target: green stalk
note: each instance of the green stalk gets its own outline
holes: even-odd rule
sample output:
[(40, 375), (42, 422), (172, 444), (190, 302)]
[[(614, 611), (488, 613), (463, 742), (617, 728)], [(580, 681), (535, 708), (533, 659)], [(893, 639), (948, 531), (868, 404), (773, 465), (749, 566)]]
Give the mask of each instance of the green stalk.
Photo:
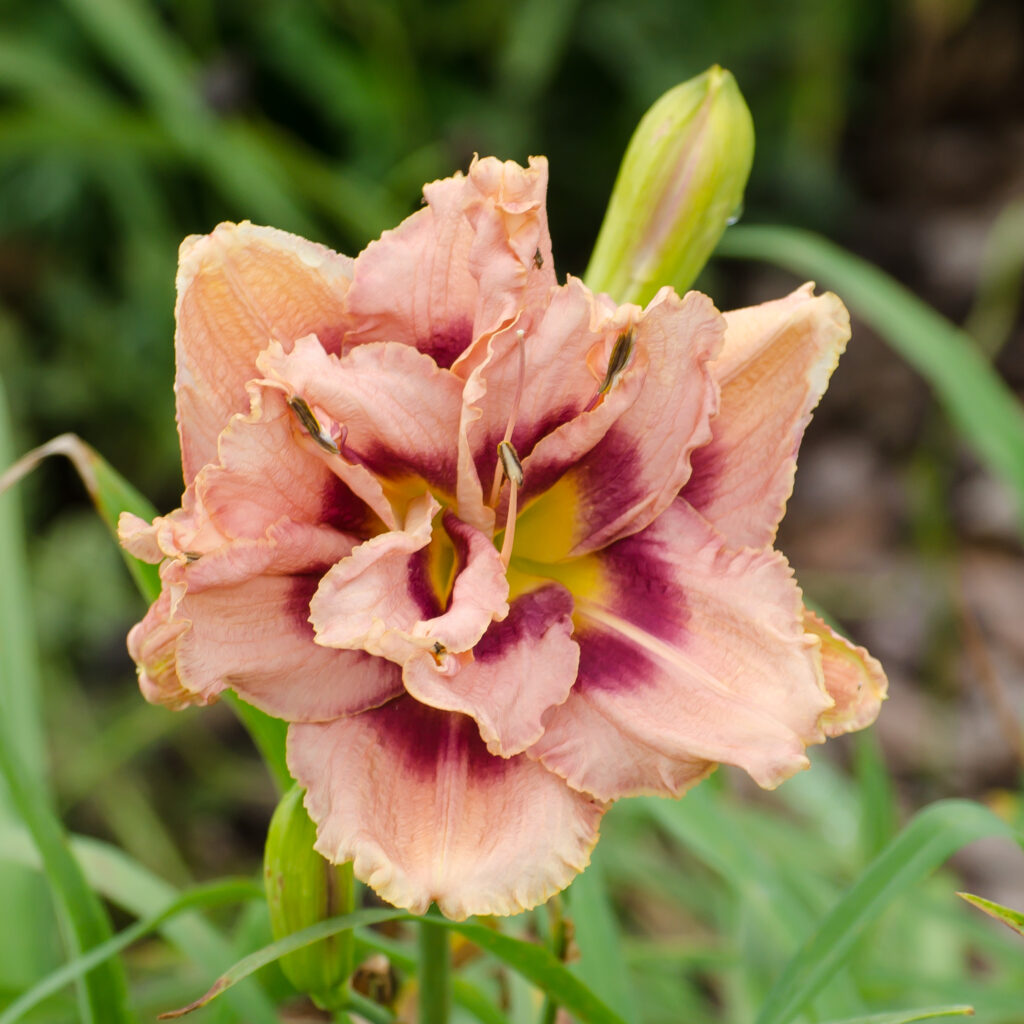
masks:
[(448, 1024), (451, 1005), (450, 947), (446, 928), (424, 917), (419, 924), (419, 1024)]

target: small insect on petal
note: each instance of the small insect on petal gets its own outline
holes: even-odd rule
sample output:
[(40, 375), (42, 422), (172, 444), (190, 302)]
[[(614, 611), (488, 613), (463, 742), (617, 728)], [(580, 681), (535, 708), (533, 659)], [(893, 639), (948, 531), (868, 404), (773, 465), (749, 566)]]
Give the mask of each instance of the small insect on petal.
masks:
[(320, 447), (329, 453), (335, 455), (339, 455), (339, 449), (332, 439), (326, 433), (306, 401), (298, 396), (288, 398), (288, 404), (312, 438)]
[(523, 468), (517, 452), (511, 442), (503, 441), (498, 444), (498, 453), (505, 475), (517, 487), (521, 487), (523, 483)]

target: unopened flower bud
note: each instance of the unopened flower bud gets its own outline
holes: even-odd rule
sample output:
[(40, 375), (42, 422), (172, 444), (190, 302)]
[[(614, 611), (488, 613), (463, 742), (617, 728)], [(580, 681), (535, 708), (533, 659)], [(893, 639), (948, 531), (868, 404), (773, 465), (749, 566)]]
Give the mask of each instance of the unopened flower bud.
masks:
[[(272, 929), (275, 941), (324, 919), (353, 911), (352, 864), (332, 865), (313, 849), (316, 830), (303, 805), (303, 789), (296, 785), (282, 798), (271, 820), (265, 847), (264, 876)], [(298, 991), (309, 994), (319, 1005), (331, 1007), (352, 971), (353, 941), (351, 932), (342, 932), (285, 955), (280, 961), (283, 971)]]
[(695, 279), (740, 205), (752, 162), (754, 141), (752, 118), (732, 74), (717, 66), (663, 94), (642, 118), (627, 147), (584, 282), (593, 290), (609, 293), (616, 301), (645, 304), (663, 284), (673, 285), (681, 294)]

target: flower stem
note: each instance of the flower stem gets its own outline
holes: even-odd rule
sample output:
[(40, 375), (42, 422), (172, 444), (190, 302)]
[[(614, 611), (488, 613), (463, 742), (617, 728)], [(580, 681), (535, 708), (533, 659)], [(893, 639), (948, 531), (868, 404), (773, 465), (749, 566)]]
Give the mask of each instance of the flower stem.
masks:
[[(559, 960), (564, 962), (567, 953), (569, 936), (561, 897), (556, 893), (548, 902), (546, 906), (549, 922), (548, 943), (552, 952)], [(540, 1024), (554, 1024), (557, 1018), (558, 1004), (550, 995), (545, 997), (540, 1016)]]
[(418, 1024), (448, 1024), (451, 1004), (450, 955), (447, 930), (424, 917), (419, 924), (419, 1011)]

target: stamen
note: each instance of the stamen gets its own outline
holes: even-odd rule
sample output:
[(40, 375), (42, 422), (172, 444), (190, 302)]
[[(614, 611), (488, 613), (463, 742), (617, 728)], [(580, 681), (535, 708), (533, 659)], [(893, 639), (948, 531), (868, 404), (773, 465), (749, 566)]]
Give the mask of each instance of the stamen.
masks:
[(510, 481), (510, 485), (506, 519), (504, 537), (500, 554), (503, 565), (508, 568), (514, 543), (518, 490), (523, 484), (523, 469), (518, 454), (510, 441), (501, 441), (498, 446), (499, 464)]
[(514, 446), (508, 441), (501, 441), (497, 447), (498, 453), (503, 471), (510, 481), (517, 487), (521, 487), (524, 479), (522, 465)]
[(333, 440), (325, 431), (308, 404), (304, 399), (298, 396), (288, 398), (288, 404), (312, 438), (321, 448), (331, 454), (336, 455), (340, 454), (340, 450)]
[[(518, 372), (517, 385), (511, 409), (502, 441), (499, 445), (499, 456), (501, 451), (501, 444), (511, 444), (511, 439), (516, 424), (516, 420), (522, 397), (525, 378), (525, 331), (521, 328), (516, 331), (518, 350)], [(500, 458), (496, 464), (490, 496), (489, 504), (492, 508), (496, 507), (500, 491), (502, 476), (502, 466)]]
[(629, 330), (618, 337), (613, 347), (604, 379), (594, 396), (583, 411), (591, 411), (602, 397), (609, 392), (628, 365), (634, 346), (634, 336), (633, 331)]

